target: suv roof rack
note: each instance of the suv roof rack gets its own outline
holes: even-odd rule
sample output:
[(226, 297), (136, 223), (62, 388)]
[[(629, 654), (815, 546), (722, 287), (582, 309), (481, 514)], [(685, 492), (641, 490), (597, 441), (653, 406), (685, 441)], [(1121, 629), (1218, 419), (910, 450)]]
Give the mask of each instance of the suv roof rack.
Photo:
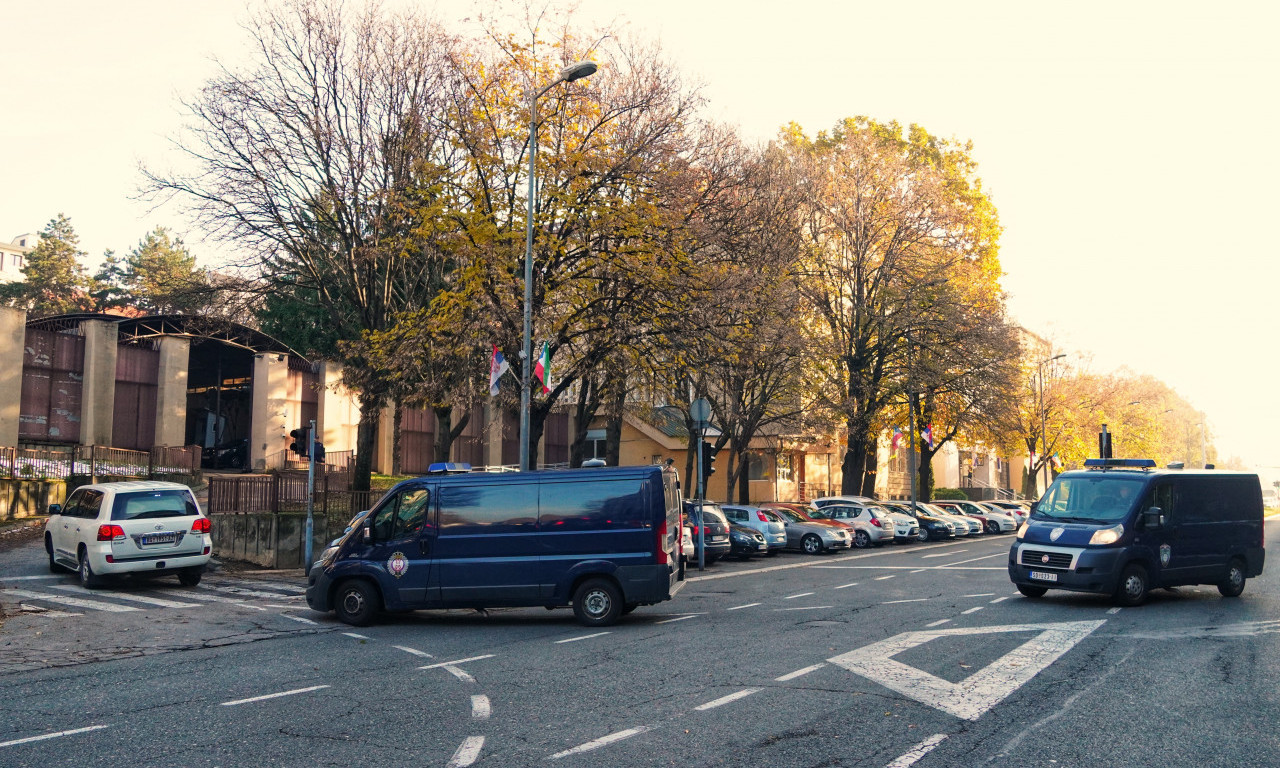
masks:
[(1125, 468), (1136, 469), (1149, 469), (1157, 467), (1153, 459), (1141, 459), (1091, 458), (1084, 461), (1084, 468), (1091, 469)]

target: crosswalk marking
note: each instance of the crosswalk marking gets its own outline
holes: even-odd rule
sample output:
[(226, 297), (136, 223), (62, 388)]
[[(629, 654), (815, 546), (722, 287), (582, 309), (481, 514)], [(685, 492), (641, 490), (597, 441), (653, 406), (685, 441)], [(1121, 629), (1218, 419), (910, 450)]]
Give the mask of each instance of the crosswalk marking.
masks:
[[(131, 593), (113, 592), (109, 594), (112, 598), (171, 608), (199, 607), (199, 603), (181, 602), (150, 597)], [(84, 596), (101, 594), (76, 585), (51, 585), (51, 588), (75, 593)]]
[(24, 598), (41, 600), (74, 607), (111, 612), (126, 612), (142, 610), (136, 607), (119, 605), (113, 603), (88, 600), (60, 595), (17, 589), (5, 589), (2, 594)]
[(246, 589), (240, 587), (208, 584), (199, 584), (198, 589), (210, 590), (235, 595), (253, 597), (261, 597), (275, 599), (291, 599), (298, 596), (292, 595), (285, 595), (278, 592), (263, 591)]

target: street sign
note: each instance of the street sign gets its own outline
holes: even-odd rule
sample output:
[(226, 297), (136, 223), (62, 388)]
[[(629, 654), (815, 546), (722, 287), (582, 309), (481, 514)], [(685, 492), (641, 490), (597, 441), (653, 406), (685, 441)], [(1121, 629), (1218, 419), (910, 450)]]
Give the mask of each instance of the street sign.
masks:
[(710, 404), (706, 399), (698, 398), (691, 403), (689, 411), (690, 416), (695, 422), (704, 423), (709, 419), (711, 412), (711, 408)]

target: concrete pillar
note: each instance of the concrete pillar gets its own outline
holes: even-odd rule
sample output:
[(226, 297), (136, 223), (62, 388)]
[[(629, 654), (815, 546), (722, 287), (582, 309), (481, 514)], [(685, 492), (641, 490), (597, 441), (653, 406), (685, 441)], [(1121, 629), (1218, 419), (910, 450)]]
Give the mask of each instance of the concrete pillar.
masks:
[(321, 388), (318, 393), (317, 412), (318, 429), (327, 454), (356, 450), (359, 409), (358, 401), (354, 394), (342, 384), (343, 366), (337, 362), (321, 362), (319, 376)]
[(253, 366), (252, 419), (250, 442), (250, 465), (256, 470), (265, 469), (267, 456), (288, 450), (290, 425), (288, 407), (288, 363), (286, 355), (268, 353), (255, 355)]
[(187, 391), (190, 343), (189, 339), (171, 336), (159, 338), (159, 360), (154, 444), (160, 446), (179, 446), (184, 445), (186, 434)]
[(91, 320), (82, 323), (80, 327), (85, 343), (81, 415), (80, 444), (110, 446), (112, 441), (116, 371), (118, 347), (118, 328), (115, 322)]
[(388, 405), (382, 409), (379, 419), (377, 441), (373, 466), (375, 471), (384, 474), (391, 474), (393, 465), (394, 435), (394, 406)]
[(6, 364), (0, 367), (0, 447), (16, 447), (18, 440), (21, 403), (22, 374), (24, 354), (26, 311), (0, 306), (0, 360), (4, 360)]

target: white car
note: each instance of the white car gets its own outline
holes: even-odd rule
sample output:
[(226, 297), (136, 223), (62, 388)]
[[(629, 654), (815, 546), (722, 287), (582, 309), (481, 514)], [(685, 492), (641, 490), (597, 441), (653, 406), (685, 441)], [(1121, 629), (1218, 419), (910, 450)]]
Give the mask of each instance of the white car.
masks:
[(131, 574), (150, 576), (176, 574), (182, 586), (196, 586), (211, 558), (211, 520), (202, 513), (190, 488), (177, 483), (140, 481), (93, 484), (77, 488), (63, 505), (51, 505), (44, 532), (44, 539), (51, 573), (66, 570), (77, 572), (82, 585), (87, 588), (100, 587), (104, 577)]

